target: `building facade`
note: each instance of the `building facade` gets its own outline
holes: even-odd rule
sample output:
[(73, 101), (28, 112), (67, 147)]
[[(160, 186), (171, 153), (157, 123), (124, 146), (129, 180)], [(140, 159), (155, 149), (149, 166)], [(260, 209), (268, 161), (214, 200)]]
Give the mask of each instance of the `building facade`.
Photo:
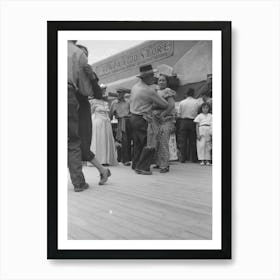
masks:
[(176, 100), (179, 101), (184, 98), (185, 92), (190, 85), (194, 88), (198, 97), (199, 89), (205, 82), (207, 75), (212, 73), (212, 41), (163, 41), (147, 41), (134, 47), (95, 63), (92, 66), (102, 83), (107, 84), (107, 92), (115, 92), (117, 88), (122, 87), (130, 89), (139, 79), (135, 76), (139, 74), (139, 66), (146, 64), (150, 64), (161, 73), (178, 78), (178, 83)]

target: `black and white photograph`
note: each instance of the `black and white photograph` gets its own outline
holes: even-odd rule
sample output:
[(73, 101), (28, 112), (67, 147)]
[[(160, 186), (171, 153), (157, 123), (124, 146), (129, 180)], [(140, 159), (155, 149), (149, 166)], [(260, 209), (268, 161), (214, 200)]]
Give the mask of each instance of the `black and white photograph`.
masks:
[(0, 0), (0, 7), (0, 275), (0, 280), (60, 280), (254, 280), (280, 280), (280, 246), (280, 171), (280, 59), (280, 0), (222, 0), (129, 1), (95, 0), (88, 1), (66, 0), (60, 1)]
[[(92, 239), (212, 239), (212, 166), (212, 41), (146, 41), (142, 42), (124, 41), (68, 41), (68, 93), (69, 97), (68, 118), (68, 162), (70, 175), (68, 181), (68, 238), (73, 240)], [(78, 55), (88, 57), (90, 53), (105, 51), (110, 54), (118, 50), (118, 44), (125, 50), (102, 60), (92, 61), (83, 65), (76, 64), (82, 59)], [(85, 77), (75, 74), (83, 67), (88, 66), (88, 73)], [(128, 46), (136, 44), (130, 50)]]
[[(98, 31), (94, 30), (78, 31), (58, 31), (57, 54), (58, 72), (50, 75), (57, 75), (58, 126), (57, 211), (49, 209), (49, 213), (57, 215), (57, 243), (48, 245), (57, 246), (57, 250), (106, 250), (124, 250), (132, 252), (140, 249), (149, 252), (162, 250), (173, 251), (196, 250), (197, 255), (188, 255), (197, 258), (211, 258), (211, 251), (220, 252), (227, 247), (226, 254), (216, 254), (216, 258), (230, 258), (229, 242), (221, 244), (226, 231), (222, 229), (222, 215), (227, 216), (227, 236), (230, 237), (230, 202), (222, 209), (222, 153), (230, 153), (230, 141), (222, 148), (222, 111), (230, 121), (230, 107), (223, 107), (222, 98), (230, 105), (230, 78), (226, 91), (222, 86), (222, 70), (225, 77), (230, 77), (230, 63), (222, 69), (222, 38), (222, 30), (180, 31), (167, 30), (163, 32), (151, 30), (142, 31), (140, 22), (135, 31), (130, 30)], [(224, 194), (224, 200), (230, 198), (230, 181), (226, 181), (228, 193)], [(56, 42), (51, 42), (51, 34), (48, 39), (49, 51)], [(221, 26), (230, 29), (230, 23), (223, 22)], [(177, 26), (189, 27), (186, 21)], [(208, 250), (205, 256), (198, 254), (203, 250)], [(49, 28), (54, 27), (56, 22), (49, 22)], [(223, 53), (230, 55), (230, 48)], [(226, 164), (230, 168), (230, 156)], [(230, 124), (227, 132), (230, 137)]]

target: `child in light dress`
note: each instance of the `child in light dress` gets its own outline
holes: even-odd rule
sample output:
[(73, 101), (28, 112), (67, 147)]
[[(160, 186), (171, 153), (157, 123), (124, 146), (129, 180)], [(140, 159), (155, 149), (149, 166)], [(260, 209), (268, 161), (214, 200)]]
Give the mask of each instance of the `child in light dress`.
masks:
[(201, 165), (211, 165), (211, 161), (212, 139), (212, 114), (209, 113), (210, 109), (210, 105), (207, 102), (203, 103), (201, 107), (202, 113), (199, 114), (194, 120), (195, 124), (196, 122), (197, 145), (197, 155)]

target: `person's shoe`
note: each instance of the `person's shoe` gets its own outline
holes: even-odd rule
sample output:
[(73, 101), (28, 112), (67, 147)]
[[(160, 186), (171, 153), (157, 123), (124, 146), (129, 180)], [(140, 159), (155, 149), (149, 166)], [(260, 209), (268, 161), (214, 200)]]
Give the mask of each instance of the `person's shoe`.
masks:
[(111, 173), (109, 169), (106, 169), (106, 171), (103, 175), (103, 173), (100, 174), (100, 178), (99, 185), (104, 185), (107, 181), (109, 176), (110, 178), (111, 174)]
[(146, 175), (152, 175), (152, 172), (150, 171), (143, 170), (135, 169), (135, 171), (137, 174)]
[(208, 160), (206, 163), (207, 166), (211, 166), (211, 164)]
[(130, 166), (132, 164), (130, 162), (126, 162), (122, 164), (125, 166)]
[(89, 188), (89, 184), (85, 183), (83, 186), (84, 189), (88, 189)]
[(165, 173), (169, 172), (169, 165), (168, 167), (162, 168), (160, 169), (160, 173)]
[(153, 166), (153, 168), (157, 169), (161, 168), (157, 165)]
[(205, 165), (205, 163), (206, 162), (202, 161), (201, 160), (200, 165)]
[(84, 183), (84, 184), (78, 187), (74, 187), (74, 191), (76, 192), (80, 192), (85, 190), (89, 188), (89, 185), (86, 183)]

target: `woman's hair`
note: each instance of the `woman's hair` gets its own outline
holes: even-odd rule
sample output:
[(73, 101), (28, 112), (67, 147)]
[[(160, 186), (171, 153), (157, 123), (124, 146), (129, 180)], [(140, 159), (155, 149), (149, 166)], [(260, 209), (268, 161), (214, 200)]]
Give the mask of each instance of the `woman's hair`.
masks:
[(169, 80), (168, 76), (164, 74), (160, 74), (159, 77), (160, 79), (161, 76), (165, 78), (167, 83), (167, 87), (169, 87)]
[(202, 113), (202, 109), (203, 107), (207, 107), (208, 109), (208, 113), (210, 113), (211, 107), (209, 103), (205, 102), (203, 102), (199, 109), (199, 112), (197, 113)]
[(203, 104), (202, 102), (201, 108), (206, 107), (208, 107), (209, 111), (210, 109), (210, 104), (206, 102), (204, 102)]

